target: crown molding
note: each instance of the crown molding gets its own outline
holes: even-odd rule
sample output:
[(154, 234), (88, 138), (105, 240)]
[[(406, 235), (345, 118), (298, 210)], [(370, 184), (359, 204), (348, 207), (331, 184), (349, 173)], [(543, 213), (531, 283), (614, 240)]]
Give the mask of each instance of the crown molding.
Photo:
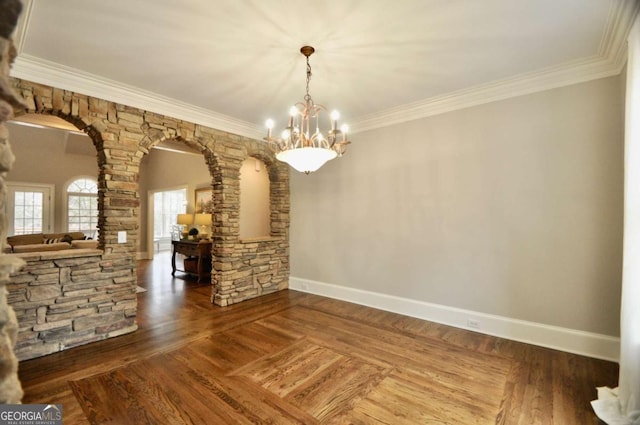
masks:
[(21, 54), (15, 61), (11, 69), (10, 76), (21, 79), (83, 94), (183, 120), (235, 134), (259, 140), (263, 137), (264, 130), (255, 124), (186, 103), (169, 97), (163, 96), (112, 80), (107, 79), (72, 68), (25, 54)]
[(615, 75), (620, 73), (622, 68), (598, 57), (579, 61), (574, 63), (536, 72), (524, 74), (514, 77), (472, 87), (393, 108), (358, 118), (350, 124), (351, 134), (402, 123), (470, 107), (511, 98)]
[(601, 39), (599, 50), (599, 56), (607, 59), (621, 70), (626, 63), (627, 55), (627, 38), (632, 27), (636, 17), (640, 10), (640, 3), (635, 0), (617, 0), (611, 9), (603, 35)]
[(611, 8), (600, 43), (597, 55), (536, 71), (522, 74), (509, 78), (476, 86), (392, 108), (357, 118), (350, 125), (351, 134), (402, 123), (457, 110), (501, 100), (602, 78), (619, 75), (625, 65), (627, 56), (626, 39), (640, 8), (640, 3), (635, 0), (617, 0)]
[[(611, 8), (597, 54), (591, 57), (528, 73), (452, 92), (355, 118), (350, 125), (351, 134), (366, 131), (492, 102), (620, 74), (626, 62), (626, 39), (640, 8), (640, 3), (635, 0), (617, 0)], [(17, 58), (11, 70), (11, 76), (139, 108), (261, 141), (264, 132), (261, 126), (134, 87), (22, 53)], [(18, 51), (22, 50), (31, 11), (31, 0), (27, 4), (27, 16), (18, 30)]]

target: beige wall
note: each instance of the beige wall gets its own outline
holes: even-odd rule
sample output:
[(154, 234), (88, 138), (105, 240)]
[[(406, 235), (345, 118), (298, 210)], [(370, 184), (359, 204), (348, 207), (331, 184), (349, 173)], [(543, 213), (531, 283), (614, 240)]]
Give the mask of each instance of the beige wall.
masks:
[(269, 177), (264, 162), (254, 158), (249, 158), (243, 161), (240, 173), (240, 228), (239, 232), (241, 238), (250, 238), (268, 236), (270, 235), (270, 184)]
[(623, 115), (619, 76), (487, 104), (354, 135), (348, 154), (310, 175), (291, 172), (291, 276), (501, 316), (610, 335), (619, 335), (622, 226), (623, 152)]

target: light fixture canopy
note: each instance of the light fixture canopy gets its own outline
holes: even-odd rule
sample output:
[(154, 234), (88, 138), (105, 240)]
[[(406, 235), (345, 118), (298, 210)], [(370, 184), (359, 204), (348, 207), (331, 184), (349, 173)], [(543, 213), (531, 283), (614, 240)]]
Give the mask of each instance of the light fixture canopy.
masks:
[[(270, 118), (266, 123), (267, 129), (267, 135), (265, 139), (270, 145), (276, 154), (277, 159), (287, 163), (298, 171), (308, 174), (318, 169), (328, 161), (341, 156), (346, 152), (346, 146), (350, 143), (347, 138), (348, 126), (338, 127), (339, 112), (333, 111), (330, 115), (325, 107), (314, 103), (309, 93), (309, 85), (312, 73), (309, 58), (316, 50), (310, 46), (304, 46), (299, 50), (306, 58), (307, 69), (306, 76), (306, 94), (303, 102), (299, 102), (292, 106), (289, 112), (289, 118), (287, 126), (279, 138), (272, 135), (274, 123)], [(321, 121), (325, 115), (329, 122), (329, 129), (324, 134), (321, 130)], [(312, 125), (316, 126), (312, 132)]]

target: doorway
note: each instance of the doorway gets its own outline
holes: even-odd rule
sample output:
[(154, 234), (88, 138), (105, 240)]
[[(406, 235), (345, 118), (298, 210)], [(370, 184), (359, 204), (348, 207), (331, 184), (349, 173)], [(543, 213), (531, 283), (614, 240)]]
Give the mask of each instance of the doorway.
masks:
[(171, 240), (176, 231), (176, 219), (178, 215), (186, 212), (187, 200), (187, 186), (181, 187), (154, 191), (150, 191), (148, 221), (149, 227), (153, 230), (147, 233), (151, 236), (147, 246), (153, 247), (149, 251), (152, 260), (154, 254), (163, 251), (167, 251), (171, 249)]

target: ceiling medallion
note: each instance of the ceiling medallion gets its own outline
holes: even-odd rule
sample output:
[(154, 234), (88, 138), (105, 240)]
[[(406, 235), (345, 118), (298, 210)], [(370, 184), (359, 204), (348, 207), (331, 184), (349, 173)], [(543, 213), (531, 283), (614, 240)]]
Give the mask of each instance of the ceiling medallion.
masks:
[[(329, 116), (326, 108), (321, 105), (315, 105), (309, 93), (309, 85), (312, 74), (309, 58), (316, 50), (310, 46), (304, 46), (299, 50), (306, 58), (307, 69), (306, 74), (306, 93), (304, 97), (304, 102), (299, 102), (290, 108), (288, 124), (281, 134), (280, 138), (271, 136), (274, 125), (274, 121), (270, 119), (266, 121), (267, 133), (266, 140), (274, 150), (277, 159), (287, 163), (299, 172), (309, 173), (317, 170), (328, 161), (341, 156), (346, 152), (346, 146), (350, 143), (347, 139), (348, 126), (344, 125), (338, 129), (339, 112), (333, 110)], [(324, 135), (320, 129), (322, 116), (330, 120), (330, 129)], [(312, 125), (315, 125), (315, 129), (312, 133)]]

